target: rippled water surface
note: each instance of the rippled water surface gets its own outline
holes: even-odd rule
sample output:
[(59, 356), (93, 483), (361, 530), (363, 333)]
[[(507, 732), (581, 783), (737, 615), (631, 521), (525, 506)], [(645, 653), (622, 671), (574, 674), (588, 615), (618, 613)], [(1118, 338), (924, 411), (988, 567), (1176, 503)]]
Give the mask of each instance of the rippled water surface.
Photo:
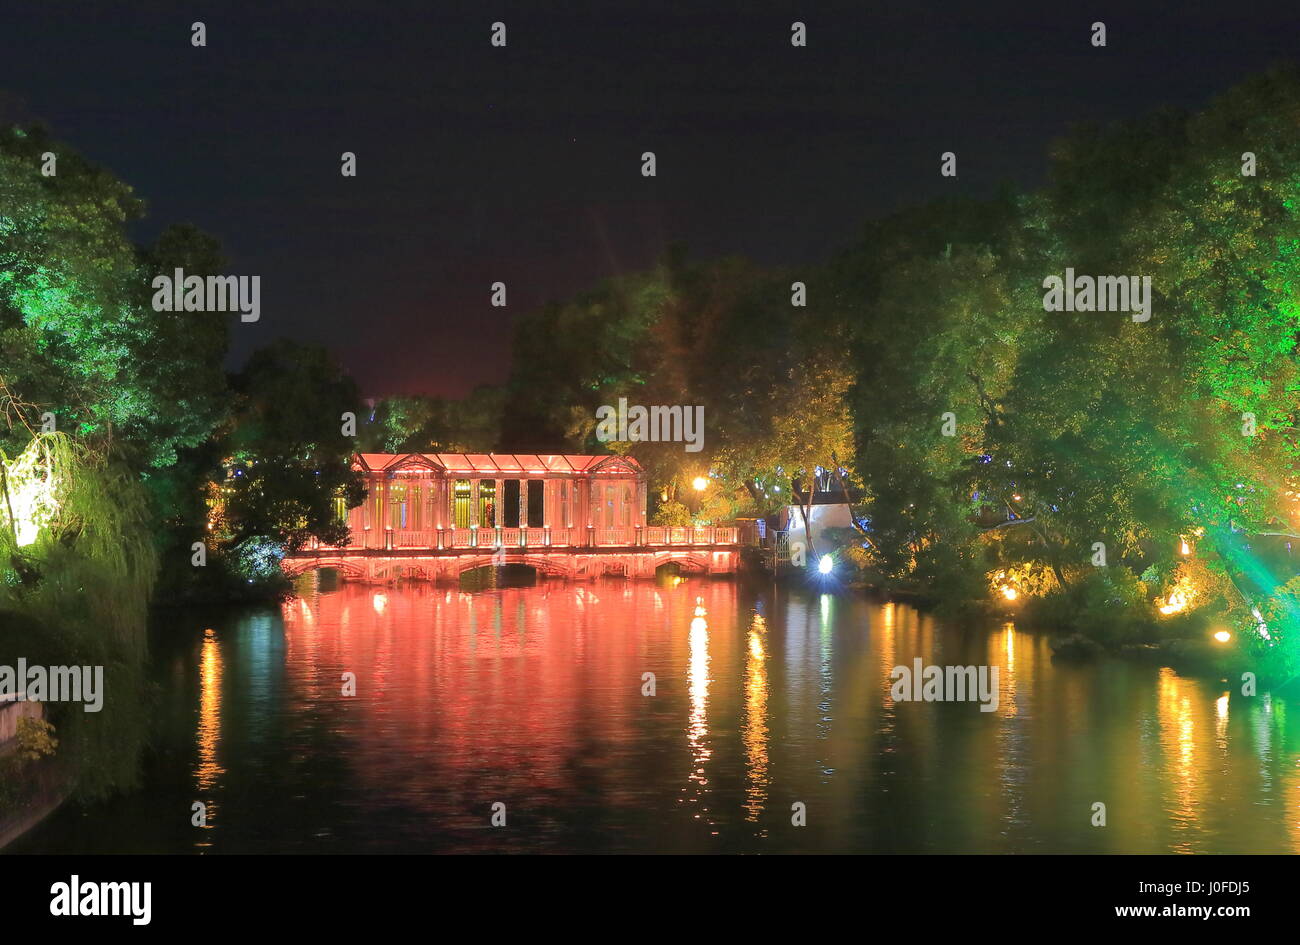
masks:
[[(845, 596), (787, 593), (725, 580), (681, 579), (676, 583), (607, 581), (468, 592), (423, 584), (376, 587), (307, 582), (302, 597), (258, 613), (169, 615), (159, 627), (155, 676), (160, 690), (143, 790), (87, 809), (67, 807), (18, 843), (14, 852), (439, 852), (454, 851), (1295, 852), (1300, 849), (1300, 705), (1266, 695), (1244, 699), (1222, 683), (1184, 678), (1167, 669), (1116, 660), (1083, 665), (1054, 662), (1044, 636), (1008, 626), (992, 630), (952, 630), (905, 607)], [(1000, 685), (997, 711), (981, 712), (975, 702), (894, 702), (890, 669), (919, 657), (927, 664), (997, 665)], [(207, 827), (190, 825), (194, 801), (208, 804)], [(1095, 802), (1106, 804), (1107, 827), (1090, 826)], [(791, 825), (794, 803), (806, 804), (806, 827)], [(505, 827), (490, 826), (495, 803), (505, 804)], [(356, 696), (341, 695), (346, 673), (355, 674)], [(646, 673), (654, 674), (655, 695), (644, 695)]]

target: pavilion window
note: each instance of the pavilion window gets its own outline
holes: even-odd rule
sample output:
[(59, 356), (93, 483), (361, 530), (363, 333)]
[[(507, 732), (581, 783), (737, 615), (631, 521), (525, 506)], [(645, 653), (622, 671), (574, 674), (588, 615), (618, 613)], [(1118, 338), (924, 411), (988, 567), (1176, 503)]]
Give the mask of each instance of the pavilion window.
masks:
[(520, 524), (520, 481), (516, 479), (507, 479), (504, 483), (502, 502), (503, 506), (503, 527), (510, 528), (518, 528)]
[(527, 528), (542, 528), (544, 521), (544, 501), (545, 483), (541, 480), (527, 480)]
[(422, 489), (420, 485), (414, 484), (409, 487), (409, 495), (406, 512), (407, 527), (418, 530), (424, 527), (423, 517), (422, 494)]
[(563, 479), (559, 484), (559, 505), (560, 513), (558, 527), (568, 528), (572, 526), (571, 511), (569, 503), (570, 497), (569, 482)]
[(630, 486), (625, 484), (622, 488), (622, 503), (620, 509), (620, 525), (626, 527), (631, 524), (632, 498), (632, 492)]
[(471, 511), (471, 484), (469, 480), (459, 479), (455, 481), (453, 493), (453, 522), (455, 528), (466, 528), (470, 527)]
[(336, 496), (333, 501), (333, 509), (334, 519), (336, 524), (347, 524), (348, 516), (348, 511), (345, 498), (341, 496)]
[(481, 527), (490, 528), (495, 526), (496, 494), (495, 496), (496, 485), (495, 480), (489, 479), (479, 480), (479, 515), (478, 520)]
[(611, 527), (616, 523), (615, 513), (616, 487), (608, 484), (605, 488), (605, 512), (604, 523), (605, 527)]
[(409, 488), (406, 484), (390, 483), (389, 490), (390, 528), (397, 530), (408, 528), (408, 500)]

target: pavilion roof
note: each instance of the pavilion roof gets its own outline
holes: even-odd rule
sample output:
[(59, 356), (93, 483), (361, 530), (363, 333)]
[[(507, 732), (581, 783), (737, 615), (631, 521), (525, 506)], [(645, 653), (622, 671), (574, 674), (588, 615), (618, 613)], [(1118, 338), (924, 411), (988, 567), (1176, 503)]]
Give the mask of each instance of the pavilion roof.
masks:
[(359, 453), (356, 457), (363, 468), (370, 471), (380, 471), (399, 467), (424, 466), (449, 473), (488, 474), (535, 474), (556, 473), (567, 474), (591, 472), (606, 462), (625, 465), (639, 472), (640, 466), (635, 459), (626, 456), (582, 454), (511, 454), (499, 453), (477, 454), (447, 453)]

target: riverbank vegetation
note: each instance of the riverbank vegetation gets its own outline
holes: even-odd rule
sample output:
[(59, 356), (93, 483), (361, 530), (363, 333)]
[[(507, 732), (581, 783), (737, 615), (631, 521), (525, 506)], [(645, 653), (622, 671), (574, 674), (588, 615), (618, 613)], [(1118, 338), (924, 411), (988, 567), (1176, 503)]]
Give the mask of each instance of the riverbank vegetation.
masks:
[[(704, 403), (707, 448), (691, 456), (674, 444), (633, 444), (669, 513), (694, 477), (707, 474), (711, 486), (690, 511), (698, 518), (766, 514), (815, 477), (853, 497), (855, 528), (826, 550), (878, 587), (927, 596), (950, 610), (1008, 609), (1065, 634), (1113, 647), (1218, 645), (1288, 677), (1297, 671), (1296, 570), (1290, 546), (1296, 513), (1297, 304), (1300, 84), (1293, 69), (1252, 78), (1196, 114), (1161, 113), (1111, 127), (1079, 127), (1052, 147), (1046, 185), (1037, 191), (943, 200), (871, 223), (859, 243), (820, 268), (772, 272), (737, 261), (689, 265), (673, 253), (654, 272), (614, 278), (591, 292), (533, 315), (519, 327), (505, 424), (517, 437), (593, 449), (594, 408), (623, 397), (640, 404)], [(1136, 293), (1120, 311), (1049, 311), (1047, 289), (1069, 273), (1122, 278)], [(1150, 298), (1136, 298), (1149, 277)]]
[[(1284, 68), (1246, 81), (1196, 114), (1161, 113), (1110, 127), (1078, 127), (1052, 147), (1042, 188), (945, 199), (868, 223), (857, 242), (821, 265), (762, 266), (743, 259), (693, 260), (676, 245), (649, 271), (624, 273), (516, 322), (509, 381), (458, 401), (402, 394), (369, 402), (324, 349), (279, 339), (228, 372), (229, 315), (153, 311), (150, 279), (162, 271), (216, 276), (227, 267), (216, 241), (190, 225), (170, 226), (145, 246), (130, 237), (145, 208), (130, 188), (37, 128), (0, 128), (0, 522), (0, 656), (109, 666), (115, 721), (90, 726), (72, 714), (53, 718), (61, 751), (76, 757), (80, 790), (92, 795), (130, 781), (146, 713), (144, 619), (150, 601), (227, 600), (284, 593), (278, 562), (284, 551), (343, 538), (342, 513), (364, 498), (352, 451), (630, 452), (648, 469), (652, 520), (665, 525), (766, 516), (791, 503), (808, 507), (813, 482), (851, 505), (852, 526), (822, 536), (809, 562), (831, 555), (837, 579), (922, 596), (950, 610), (1011, 611), (1057, 631), (1073, 645), (1231, 653), (1282, 678), (1300, 673), (1300, 583), (1290, 547), (1296, 533), (1300, 207), (1300, 79)], [(636, 405), (704, 405), (703, 449), (688, 453), (680, 442), (603, 443), (597, 435), (597, 410), (625, 399)], [(1134, 294), (1112, 310), (1051, 310), (1044, 293), (1071, 274), (1124, 280)], [(58, 152), (58, 174), (42, 174), (47, 152)]]
[[(99, 714), (64, 704), (50, 706), (62, 769), (82, 797), (95, 797), (132, 782), (145, 732), (149, 693), (145, 684), (146, 622), (149, 604), (191, 598), (228, 599), (276, 592), (284, 579), (267, 561), (310, 535), (337, 536), (335, 496), (361, 498), (347, 465), (353, 442), (341, 433), (340, 412), (361, 409), (354, 385), (321, 350), (282, 341), (253, 357), (236, 375), (222, 369), (228, 343), (226, 316), (212, 312), (158, 313), (150, 305), (150, 280), (159, 272), (218, 273), (225, 264), (214, 241), (191, 226), (170, 226), (148, 247), (133, 244), (127, 230), (144, 212), (130, 188), (35, 127), (0, 129), (0, 664), (103, 666), (107, 696)], [(225, 504), (227, 532), (214, 528), (213, 508)], [(46, 153), (58, 153), (57, 174), (42, 175)]]

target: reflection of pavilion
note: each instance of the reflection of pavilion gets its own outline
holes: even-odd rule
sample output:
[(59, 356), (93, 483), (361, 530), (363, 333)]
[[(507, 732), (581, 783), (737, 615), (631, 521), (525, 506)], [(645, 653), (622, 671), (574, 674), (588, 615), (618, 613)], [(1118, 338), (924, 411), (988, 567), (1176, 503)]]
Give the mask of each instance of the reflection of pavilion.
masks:
[(450, 579), (476, 567), (519, 563), (551, 575), (593, 577), (607, 572), (647, 578), (662, 564), (676, 563), (686, 570), (708, 573), (734, 572), (737, 560), (735, 527), (658, 527), (646, 525), (646, 476), (639, 464), (629, 457), (586, 455), (367, 453), (356, 455), (354, 468), (364, 473), (368, 487), (367, 500), (346, 514), (352, 541), (343, 548), (310, 548), (287, 557), (282, 565), (290, 575), (321, 567), (335, 567), (352, 577), (381, 581), (403, 575)]

